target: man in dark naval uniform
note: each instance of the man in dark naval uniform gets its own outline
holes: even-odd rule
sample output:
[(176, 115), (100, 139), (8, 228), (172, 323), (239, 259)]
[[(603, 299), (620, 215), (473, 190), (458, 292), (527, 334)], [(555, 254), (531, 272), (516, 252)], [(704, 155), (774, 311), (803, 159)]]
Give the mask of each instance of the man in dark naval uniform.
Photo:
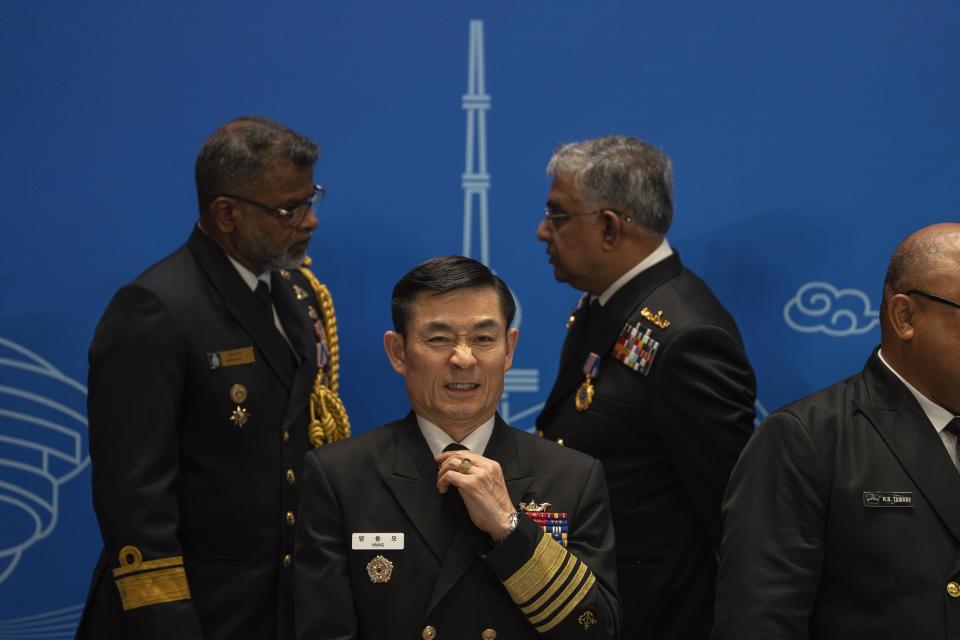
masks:
[(723, 503), (725, 525), (717, 593), (717, 614), (713, 637), (722, 640), (754, 638), (848, 640), (853, 638), (947, 640), (960, 637), (960, 479), (957, 440), (960, 424), (960, 223), (934, 225), (917, 231), (897, 246), (887, 271), (880, 310), (881, 345), (868, 360), (861, 373), (770, 414), (748, 444), (734, 470)]
[(615, 593), (614, 540), (603, 473), (598, 461), (510, 427), (495, 413), (519, 334), (511, 325), (516, 307), (507, 285), (479, 262), (463, 257), (434, 258), (409, 271), (394, 288), (392, 307), (394, 327), (383, 340), (392, 367), (404, 377), (413, 411), (403, 419), (377, 428), (361, 436), (306, 455), (294, 565), (298, 637), (303, 640), (380, 640), (390, 638), (481, 640), (535, 638), (617, 638), (620, 615)]
[(195, 163), (200, 220), (186, 244), (116, 293), (100, 321), (91, 346), (88, 403), (94, 503), (104, 543), (94, 574), (78, 637), (99, 640), (288, 639), (293, 637), (292, 556), (302, 458), (309, 448), (348, 436), (349, 425), (337, 395), (337, 339), (330, 295), (305, 267), (307, 245), (317, 225), (315, 213), (324, 190), (312, 181), (318, 146), (282, 125), (260, 117), (246, 117), (227, 123), (205, 142)]
[(559, 146), (547, 166), (553, 181), (537, 236), (545, 244), (556, 278), (585, 293), (569, 318), (557, 378), (536, 424), (542, 436), (597, 457), (605, 467), (616, 534), (619, 587), (624, 614), (623, 637), (704, 640), (710, 631), (720, 535), (720, 501), (731, 469), (753, 429), (755, 378), (733, 319), (701, 279), (684, 267), (665, 237), (673, 216), (671, 163), (662, 152), (636, 138), (610, 136)]

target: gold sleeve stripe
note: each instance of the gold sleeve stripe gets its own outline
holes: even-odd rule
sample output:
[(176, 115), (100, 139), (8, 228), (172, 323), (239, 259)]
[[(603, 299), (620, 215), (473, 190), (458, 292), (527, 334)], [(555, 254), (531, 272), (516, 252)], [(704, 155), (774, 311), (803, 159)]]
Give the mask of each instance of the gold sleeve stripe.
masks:
[(529, 560), (503, 583), (514, 602), (519, 605), (524, 604), (545, 587), (562, 566), (567, 554), (566, 550), (548, 535), (543, 535)]
[(567, 553), (565, 564), (560, 572), (547, 588), (535, 601), (528, 605), (520, 608), (524, 614), (529, 615), (544, 606), (562, 586), (571, 573), (578, 560), (572, 555)]
[(528, 618), (530, 623), (535, 625), (547, 619), (568, 600), (575, 589), (583, 583), (584, 576), (589, 572), (588, 567), (581, 561), (573, 577), (566, 585), (562, 591), (554, 597), (549, 605), (537, 615)]
[(130, 564), (123, 564), (112, 571), (114, 577), (120, 577), (132, 573), (160, 569), (170, 567), (181, 566), (184, 564), (182, 556), (174, 556), (155, 560)]
[(594, 574), (590, 573), (583, 585), (562, 609), (557, 614), (551, 621), (543, 625), (536, 627), (538, 632), (543, 633), (550, 630), (564, 620), (570, 613), (586, 596), (590, 589), (595, 584), (595, 579)]
[(115, 581), (125, 611), (151, 605), (191, 599), (185, 571), (182, 566), (173, 568), (156, 570), (120, 578)]

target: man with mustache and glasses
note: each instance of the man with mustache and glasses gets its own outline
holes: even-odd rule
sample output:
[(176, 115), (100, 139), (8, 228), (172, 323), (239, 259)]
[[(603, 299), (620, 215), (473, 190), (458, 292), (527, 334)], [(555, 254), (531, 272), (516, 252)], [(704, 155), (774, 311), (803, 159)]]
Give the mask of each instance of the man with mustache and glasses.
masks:
[(668, 640), (706, 640), (711, 624), (720, 533), (720, 500), (731, 469), (753, 429), (755, 381), (736, 323), (704, 282), (684, 266), (665, 236), (673, 218), (673, 188), (670, 162), (661, 151), (636, 138), (608, 136), (559, 146), (546, 169), (553, 180), (536, 237), (544, 242), (557, 279), (584, 293), (569, 318), (557, 378), (536, 424), (542, 435), (600, 459), (607, 475), (617, 546), (618, 582), (624, 614), (623, 637), (647, 637)]
[(879, 313), (881, 342), (859, 374), (770, 414), (745, 449), (732, 474), (724, 501), (724, 534), (717, 592), (716, 640), (775, 638), (782, 640), (860, 638), (945, 640), (960, 637), (960, 461), (957, 456), (960, 415), (960, 223), (942, 223), (918, 230), (897, 246), (887, 270)]
[(78, 639), (215, 639), (288, 640), (293, 637), (292, 556), (302, 458), (308, 449), (348, 436), (348, 420), (337, 396), (338, 354), (333, 306), (328, 293), (307, 268), (306, 249), (318, 224), (316, 213), (325, 190), (312, 179), (318, 146), (279, 123), (260, 117), (244, 117), (225, 124), (203, 144), (195, 165), (200, 218), (186, 244), (116, 293), (99, 323), (90, 349), (89, 412), (93, 497), (104, 545), (95, 569)]
[(516, 307), (507, 285), (477, 260), (457, 256), (434, 258), (412, 269), (394, 287), (392, 302), (394, 330), (384, 334), (384, 348), (394, 370), (404, 377), (412, 411), (403, 419), (306, 455), (294, 565), (299, 639), (378, 640), (385, 638), (457, 639), (618, 638), (619, 608), (616, 602), (612, 528), (602, 469), (596, 460), (507, 426), (496, 411), (519, 335), (511, 325)]

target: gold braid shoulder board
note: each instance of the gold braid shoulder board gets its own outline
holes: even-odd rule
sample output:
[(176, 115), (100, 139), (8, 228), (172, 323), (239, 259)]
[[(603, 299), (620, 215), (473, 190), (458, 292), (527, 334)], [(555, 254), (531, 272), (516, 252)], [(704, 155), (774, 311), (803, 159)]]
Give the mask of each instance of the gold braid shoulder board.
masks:
[(328, 368), (319, 370), (311, 393), (309, 409), (310, 415), (310, 423), (308, 427), (308, 438), (315, 447), (350, 437), (350, 424), (345, 408), (338, 394), (339, 386), (339, 346), (336, 320), (332, 298), (326, 286), (321, 284), (309, 268), (312, 261), (308, 256), (298, 270), (310, 284), (319, 303), (323, 327), (329, 352)]

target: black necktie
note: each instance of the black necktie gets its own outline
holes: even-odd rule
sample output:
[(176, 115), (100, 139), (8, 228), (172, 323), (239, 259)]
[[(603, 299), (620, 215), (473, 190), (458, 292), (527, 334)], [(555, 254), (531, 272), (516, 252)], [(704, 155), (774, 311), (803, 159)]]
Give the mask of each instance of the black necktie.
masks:
[(956, 439), (954, 446), (956, 455), (957, 453), (957, 460), (960, 460), (960, 417), (954, 417), (946, 426), (944, 429), (954, 435)]
[[(449, 541), (458, 522), (460, 522), (463, 518), (468, 517), (465, 506), (457, 488), (451, 485), (444, 496), (443, 503), (443, 521), (441, 525), (442, 536)], [(459, 443), (454, 442), (447, 445), (443, 450), (444, 452), (453, 451), (470, 451), (467, 447)], [(457, 473), (455, 470), (449, 473)]]
[(262, 280), (258, 280), (258, 283), (254, 292), (262, 306), (269, 315), (271, 324), (274, 324), (273, 319), (273, 313), (272, 300), (269, 286)]

